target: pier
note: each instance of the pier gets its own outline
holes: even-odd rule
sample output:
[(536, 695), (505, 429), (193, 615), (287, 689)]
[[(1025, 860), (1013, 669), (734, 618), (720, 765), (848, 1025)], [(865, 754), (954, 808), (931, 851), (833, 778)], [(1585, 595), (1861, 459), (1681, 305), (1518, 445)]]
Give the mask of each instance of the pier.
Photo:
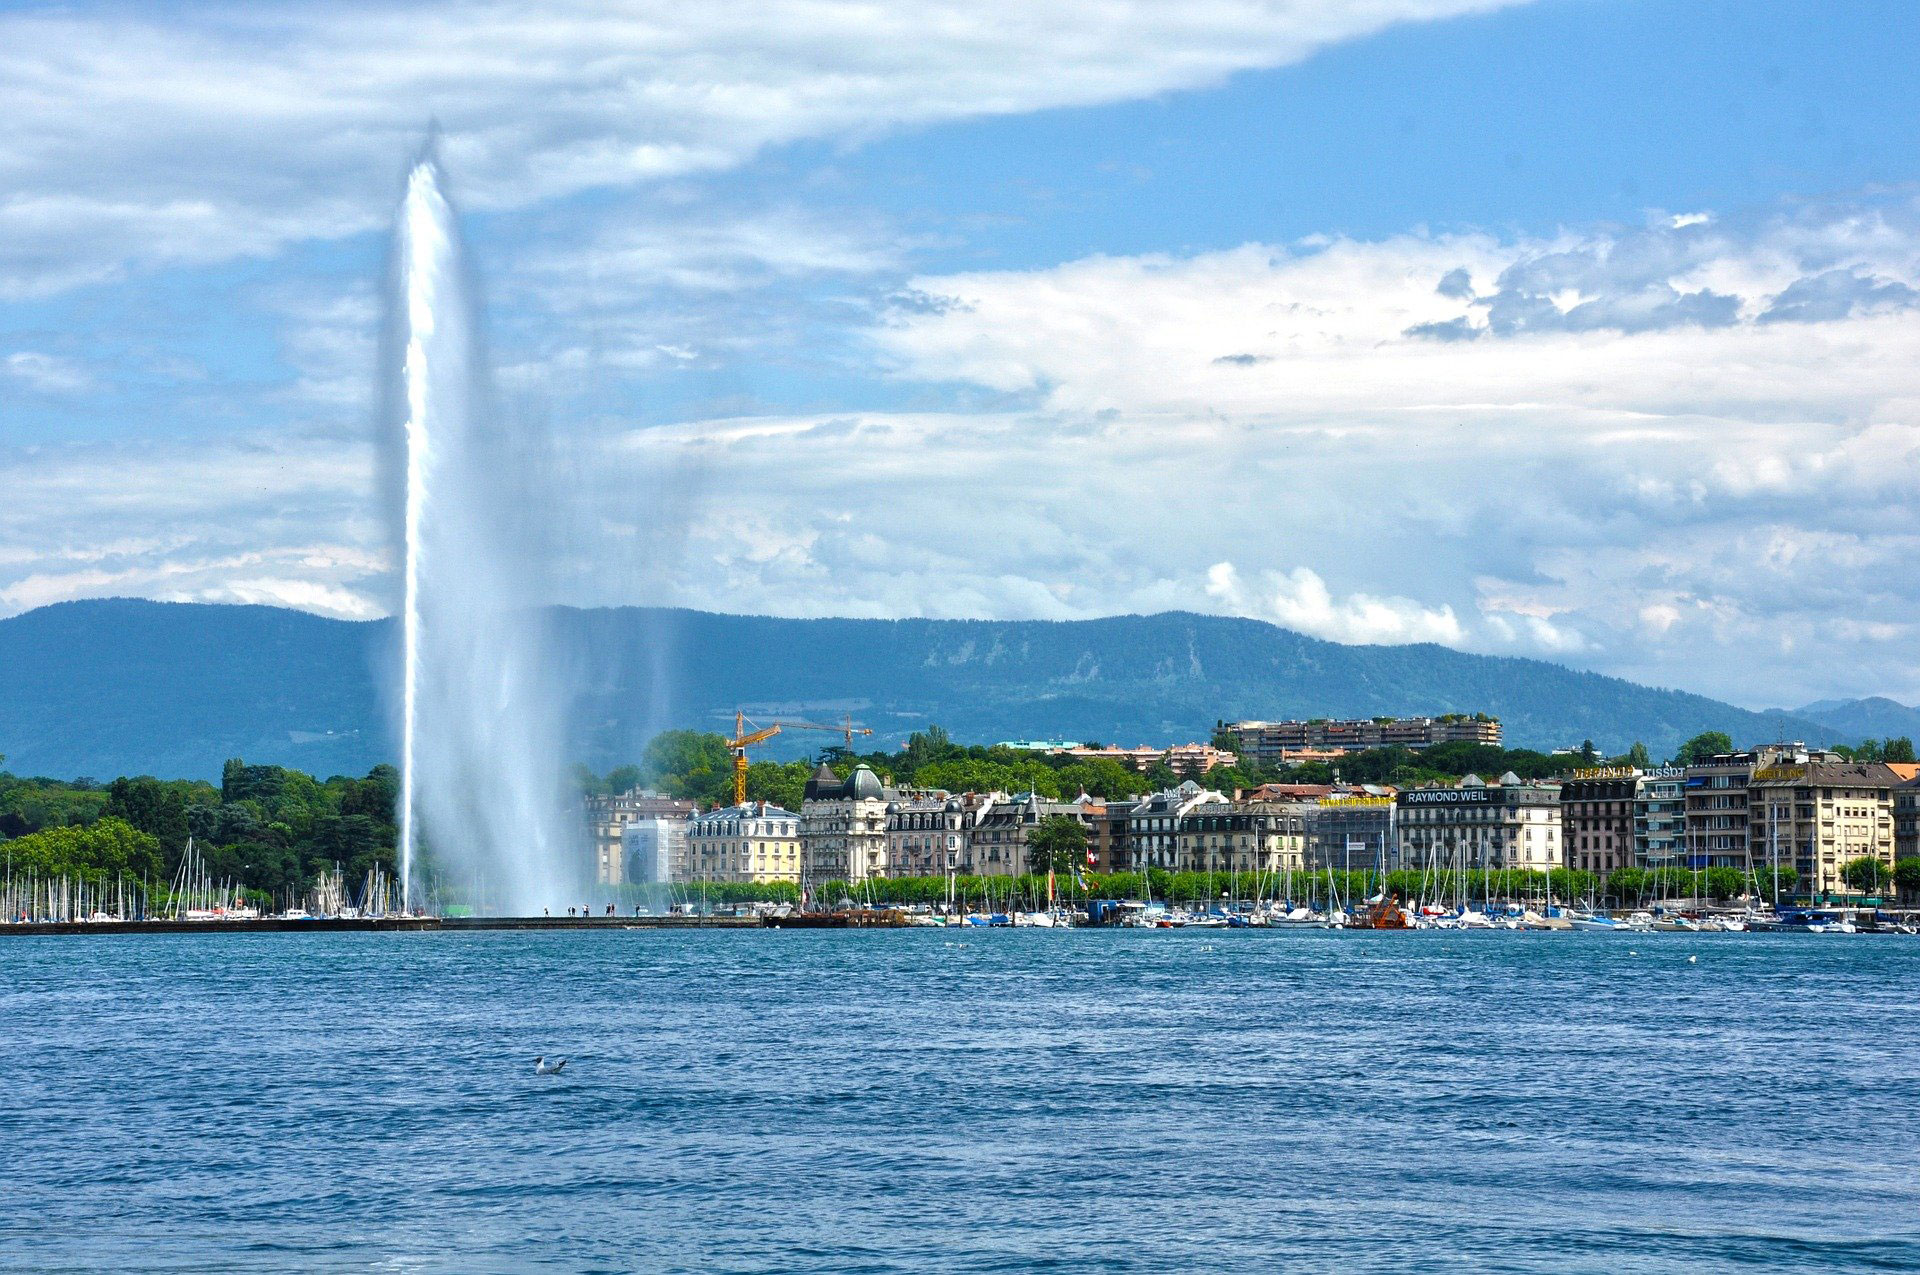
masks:
[(254, 918), (230, 920), (138, 920), (17, 922), (0, 924), (0, 936), (171, 934), (409, 932), (567, 930), (654, 930), (763, 928), (762, 918), (753, 916), (644, 915), (640, 916), (550, 917), (459, 917), (407, 916), (368, 918)]

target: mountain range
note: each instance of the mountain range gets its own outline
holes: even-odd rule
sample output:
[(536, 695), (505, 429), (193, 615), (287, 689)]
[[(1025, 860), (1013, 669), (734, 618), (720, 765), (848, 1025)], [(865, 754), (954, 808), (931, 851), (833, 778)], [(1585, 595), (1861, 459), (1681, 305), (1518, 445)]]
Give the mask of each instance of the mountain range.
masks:
[[(785, 619), (650, 608), (553, 609), (556, 667), (567, 669), (571, 759), (601, 768), (636, 758), (646, 739), (664, 727), (729, 728), (737, 707), (756, 717), (854, 718), (876, 731), (862, 746), (897, 746), (911, 732), (937, 722), (963, 743), (1044, 737), (1167, 744), (1207, 739), (1217, 719), (1488, 712), (1502, 719), (1509, 746), (1561, 748), (1589, 739), (1610, 753), (1642, 740), (1659, 757), (1701, 730), (1724, 730), (1740, 744), (1787, 738), (1824, 743), (1920, 732), (1920, 711), (1883, 699), (1826, 702), (1795, 711), (1756, 712), (1683, 691), (1654, 688), (1536, 660), (1466, 654), (1436, 645), (1349, 646), (1308, 637), (1258, 620), (1176, 613), (1071, 621)], [(386, 697), (397, 633), (392, 621), (349, 622), (278, 608), (111, 599), (55, 604), (0, 621), (0, 753), (13, 773), (109, 778), (121, 774), (215, 777), (228, 756), (327, 773), (358, 773), (395, 756)], [(795, 732), (772, 741), (766, 756), (796, 755), (833, 737)]]

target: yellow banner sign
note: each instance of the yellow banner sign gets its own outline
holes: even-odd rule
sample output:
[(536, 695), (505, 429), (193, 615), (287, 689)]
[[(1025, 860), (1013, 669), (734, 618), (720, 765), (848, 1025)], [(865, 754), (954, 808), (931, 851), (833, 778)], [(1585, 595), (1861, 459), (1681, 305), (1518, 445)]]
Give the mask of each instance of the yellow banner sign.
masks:
[(1805, 778), (1808, 770), (1805, 766), (1774, 766), (1757, 770), (1753, 776), (1753, 782), (1782, 782), (1798, 780)]

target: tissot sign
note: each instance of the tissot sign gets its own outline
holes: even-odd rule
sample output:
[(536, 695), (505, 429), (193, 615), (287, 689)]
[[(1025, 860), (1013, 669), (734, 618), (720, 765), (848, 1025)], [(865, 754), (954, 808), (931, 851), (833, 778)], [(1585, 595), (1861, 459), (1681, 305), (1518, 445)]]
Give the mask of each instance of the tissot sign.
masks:
[(1412, 791), (1405, 794), (1405, 804), (1461, 804), (1490, 802), (1490, 790), (1483, 788), (1462, 788)]

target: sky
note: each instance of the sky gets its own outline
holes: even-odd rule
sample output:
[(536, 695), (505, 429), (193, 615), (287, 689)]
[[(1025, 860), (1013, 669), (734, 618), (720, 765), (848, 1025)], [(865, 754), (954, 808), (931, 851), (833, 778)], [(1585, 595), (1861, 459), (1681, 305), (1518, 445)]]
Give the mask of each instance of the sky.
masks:
[(502, 428), (524, 458), (522, 533), (540, 598), (580, 605), (651, 604), (796, 616), (1074, 618), (1176, 609), (1257, 617), (1338, 642), (1423, 643), (1549, 660), (1761, 707), (1880, 693), (1914, 703), (1920, 425), (1920, 6), (1697, 0), (1043, 0), (1017, 7), (954, 3), (570, 4), (0, 4), (0, 461), (0, 615), (96, 595), (268, 603), (356, 619), (390, 612), (397, 578), (379, 459), (380, 314), (403, 171), (435, 126), (482, 290)]

